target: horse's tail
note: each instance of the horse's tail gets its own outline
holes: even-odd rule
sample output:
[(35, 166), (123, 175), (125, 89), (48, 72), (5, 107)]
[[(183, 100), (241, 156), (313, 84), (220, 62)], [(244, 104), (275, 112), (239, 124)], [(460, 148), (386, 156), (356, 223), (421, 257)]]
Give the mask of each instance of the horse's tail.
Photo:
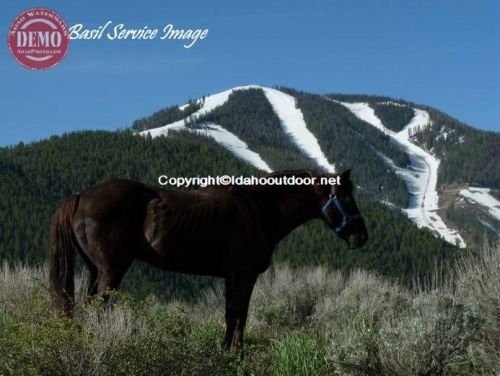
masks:
[(54, 304), (59, 308), (63, 310), (66, 314), (71, 315), (74, 302), (74, 264), (75, 252), (79, 246), (73, 232), (71, 223), (71, 219), (78, 205), (79, 199), (79, 194), (74, 194), (67, 198), (59, 207), (53, 215), (51, 228), (49, 250), (49, 273), (50, 287)]

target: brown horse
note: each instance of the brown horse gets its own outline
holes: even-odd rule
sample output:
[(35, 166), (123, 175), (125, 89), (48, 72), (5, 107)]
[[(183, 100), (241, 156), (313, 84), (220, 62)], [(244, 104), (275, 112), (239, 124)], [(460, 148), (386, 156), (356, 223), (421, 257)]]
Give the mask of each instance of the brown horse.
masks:
[(310, 219), (321, 218), (353, 249), (361, 246), (367, 241), (367, 231), (352, 194), (353, 188), (349, 170), (340, 175), (341, 185), (323, 185), (318, 182), (321, 177), (333, 177), (338, 175), (316, 173), (309, 171), (291, 171), (267, 175), (274, 177), (314, 177), (317, 181), (312, 185), (246, 186), (213, 186), (195, 191), (185, 192), (160, 190), (131, 180), (113, 180), (68, 197), (55, 212), (52, 223), (49, 267), (51, 288), (57, 305), (71, 315), (74, 298), (74, 255), (79, 252), (90, 272), (89, 296), (118, 287), (125, 273), (135, 258), (169, 271), (215, 276), (225, 279), (225, 306), (226, 332), (224, 344), (226, 348), (240, 347), (247, 316), (250, 297), (258, 275), (268, 268), (274, 248), (292, 230)]

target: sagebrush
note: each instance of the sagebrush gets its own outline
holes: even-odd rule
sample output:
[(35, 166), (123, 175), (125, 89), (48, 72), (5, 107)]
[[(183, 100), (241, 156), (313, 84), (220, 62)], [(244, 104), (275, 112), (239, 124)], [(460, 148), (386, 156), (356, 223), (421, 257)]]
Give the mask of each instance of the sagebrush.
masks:
[(499, 373), (500, 334), (499, 323), (500, 301), (500, 247), (490, 247), (477, 256), (470, 255), (459, 261), (448, 275), (409, 289), (370, 273), (358, 270), (348, 274), (328, 270), (323, 267), (292, 269), (285, 265), (275, 266), (261, 276), (253, 293), (244, 358), (239, 353), (222, 351), (221, 344), (224, 327), (224, 298), (221, 284), (202, 293), (196, 303), (177, 301), (161, 302), (151, 295), (139, 301), (120, 291), (113, 294), (111, 304), (104, 305), (99, 298), (86, 303), (84, 274), (76, 279), (78, 306), (73, 320), (63, 317), (51, 307), (47, 285), (47, 268), (3, 265), (0, 269), (0, 374), (7, 375), (278, 375), (479, 375)]

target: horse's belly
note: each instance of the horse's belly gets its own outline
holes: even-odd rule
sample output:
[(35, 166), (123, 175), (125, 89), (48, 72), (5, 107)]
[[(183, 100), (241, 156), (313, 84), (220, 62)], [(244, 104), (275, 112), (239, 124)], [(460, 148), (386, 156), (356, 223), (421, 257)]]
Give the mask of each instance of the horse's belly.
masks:
[(227, 274), (229, 266), (230, 255), (225, 246), (218, 244), (210, 244), (210, 242), (189, 241), (185, 241), (180, 244), (177, 242), (171, 242), (153, 243), (151, 246), (153, 253), (148, 252), (149, 256), (145, 261), (155, 265), (165, 270), (176, 272), (218, 276), (223, 276)]

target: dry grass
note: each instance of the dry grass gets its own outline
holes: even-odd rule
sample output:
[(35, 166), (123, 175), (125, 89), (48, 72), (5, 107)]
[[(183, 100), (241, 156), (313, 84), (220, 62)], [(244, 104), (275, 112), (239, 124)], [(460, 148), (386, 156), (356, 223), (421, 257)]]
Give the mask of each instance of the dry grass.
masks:
[(20, 265), (10, 269), (5, 263), (0, 269), (0, 374), (122, 375), (191, 374), (358, 375), (466, 375), (498, 374), (500, 370), (500, 299), (500, 247), (490, 247), (478, 257), (469, 256), (458, 262), (450, 276), (437, 278), (426, 286), (410, 290), (365, 271), (355, 271), (348, 275), (320, 267), (293, 270), (284, 265), (274, 267), (259, 279), (252, 299), (244, 361), (235, 354), (225, 353), (219, 348), (223, 332), (223, 290), (219, 287), (205, 292), (197, 304), (180, 302), (160, 303), (153, 296), (137, 302), (123, 293), (115, 294), (113, 307), (104, 307), (98, 299), (91, 304), (85, 304), (85, 277), (79, 276), (76, 282), (79, 304), (73, 321), (62, 318), (51, 309), (46, 284), (47, 268), (33, 268)]

